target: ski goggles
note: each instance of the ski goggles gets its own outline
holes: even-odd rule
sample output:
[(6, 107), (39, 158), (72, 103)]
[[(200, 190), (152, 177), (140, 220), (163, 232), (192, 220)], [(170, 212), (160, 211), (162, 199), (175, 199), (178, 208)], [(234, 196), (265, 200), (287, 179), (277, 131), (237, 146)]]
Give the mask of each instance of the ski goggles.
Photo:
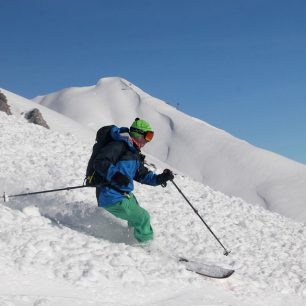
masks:
[(142, 135), (147, 142), (149, 142), (153, 139), (154, 133), (153, 131), (143, 131), (139, 129), (133, 127), (129, 129), (131, 130), (129, 131)]

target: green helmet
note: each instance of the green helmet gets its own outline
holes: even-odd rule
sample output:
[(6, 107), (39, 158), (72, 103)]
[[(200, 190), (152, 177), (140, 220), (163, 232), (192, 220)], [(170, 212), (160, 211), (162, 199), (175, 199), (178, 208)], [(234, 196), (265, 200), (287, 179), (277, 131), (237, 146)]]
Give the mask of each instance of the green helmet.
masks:
[(138, 137), (142, 136), (145, 132), (149, 132), (149, 131), (153, 132), (153, 131), (150, 125), (147, 121), (138, 118), (137, 117), (131, 126), (130, 129), (130, 135), (133, 137)]

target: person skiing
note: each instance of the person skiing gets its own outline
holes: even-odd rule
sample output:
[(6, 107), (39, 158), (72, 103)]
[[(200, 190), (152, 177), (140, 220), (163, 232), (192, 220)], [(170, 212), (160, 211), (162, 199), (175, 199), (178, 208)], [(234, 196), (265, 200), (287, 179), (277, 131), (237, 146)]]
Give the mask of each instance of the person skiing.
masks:
[(149, 123), (143, 119), (136, 118), (129, 129), (125, 128), (112, 127), (110, 133), (112, 140), (101, 149), (93, 161), (93, 168), (107, 183), (97, 187), (97, 196), (98, 206), (103, 208), (113, 215), (128, 222), (128, 226), (134, 228), (134, 236), (138, 242), (142, 243), (153, 239), (153, 230), (150, 221), (150, 216), (148, 212), (140, 206), (135, 196), (132, 192), (134, 188), (134, 180), (140, 183), (154, 186), (165, 185), (168, 180), (172, 180), (174, 176), (171, 170), (165, 169), (162, 174), (157, 174), (149, 170), (144, 164), (144, 155), (141, 154), (141, 149), (149, 142), (153, 139), (154, 133)]

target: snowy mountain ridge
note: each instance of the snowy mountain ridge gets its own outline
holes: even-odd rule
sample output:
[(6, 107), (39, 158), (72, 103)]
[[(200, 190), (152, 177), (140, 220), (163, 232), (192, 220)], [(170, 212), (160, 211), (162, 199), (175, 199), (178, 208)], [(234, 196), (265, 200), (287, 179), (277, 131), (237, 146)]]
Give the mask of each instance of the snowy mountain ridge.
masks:
[(135, 117), (143, 117), (151, 123), (155, 131), (155, 140), (146, 146), (145, 151), (159, 160), (205, 184), (230, 196), (238, 196), (251, 203), (259, 205), (299, 221), (306, 221), (306, 191), (304, 187), (306, 183), (306, 166), (276, 154), (256, 147), (200, 120), (189, 116), (162, 101), (151, 96), (133, 84), (121, 78), (105, 78), (98, 81), (96, 85), (87, 87), (69, 88), (44, 96), (36, 97), (34, 101), (69, 117), (87, 128), (91, 128), (94, 132), (103, 125), (114, 124), (121, 126), (129, 126)]

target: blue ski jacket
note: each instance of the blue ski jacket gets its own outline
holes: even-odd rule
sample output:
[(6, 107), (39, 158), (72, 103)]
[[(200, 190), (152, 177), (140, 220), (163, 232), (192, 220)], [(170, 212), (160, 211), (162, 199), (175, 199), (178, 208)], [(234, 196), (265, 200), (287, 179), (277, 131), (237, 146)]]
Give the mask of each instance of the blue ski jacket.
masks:
[[(157, 175), (144, 166), (144, 159), (139, 149), (135, 148), (130, 138), (128, 133), (119, 133), (123, 130), (128, 131), (128, 128), (119, 128), (115, 126), (111, 130), (111, 136), (113, 140), (103, 147), (94, 160), (93, 167), (104, 180), (108, 182), (106, 186), (97, 187), (97, 194), (98, 204), (100, 207), (104, 207), (112, 205), (120, 201), (134, 190), (134, 180), (140, 183), (155, 186), (159, 185), (156, 179)], [(127, 176), (130, 180), (128, 186), (119, 186), (112, 181), (112, 177), (117, 171)]]

